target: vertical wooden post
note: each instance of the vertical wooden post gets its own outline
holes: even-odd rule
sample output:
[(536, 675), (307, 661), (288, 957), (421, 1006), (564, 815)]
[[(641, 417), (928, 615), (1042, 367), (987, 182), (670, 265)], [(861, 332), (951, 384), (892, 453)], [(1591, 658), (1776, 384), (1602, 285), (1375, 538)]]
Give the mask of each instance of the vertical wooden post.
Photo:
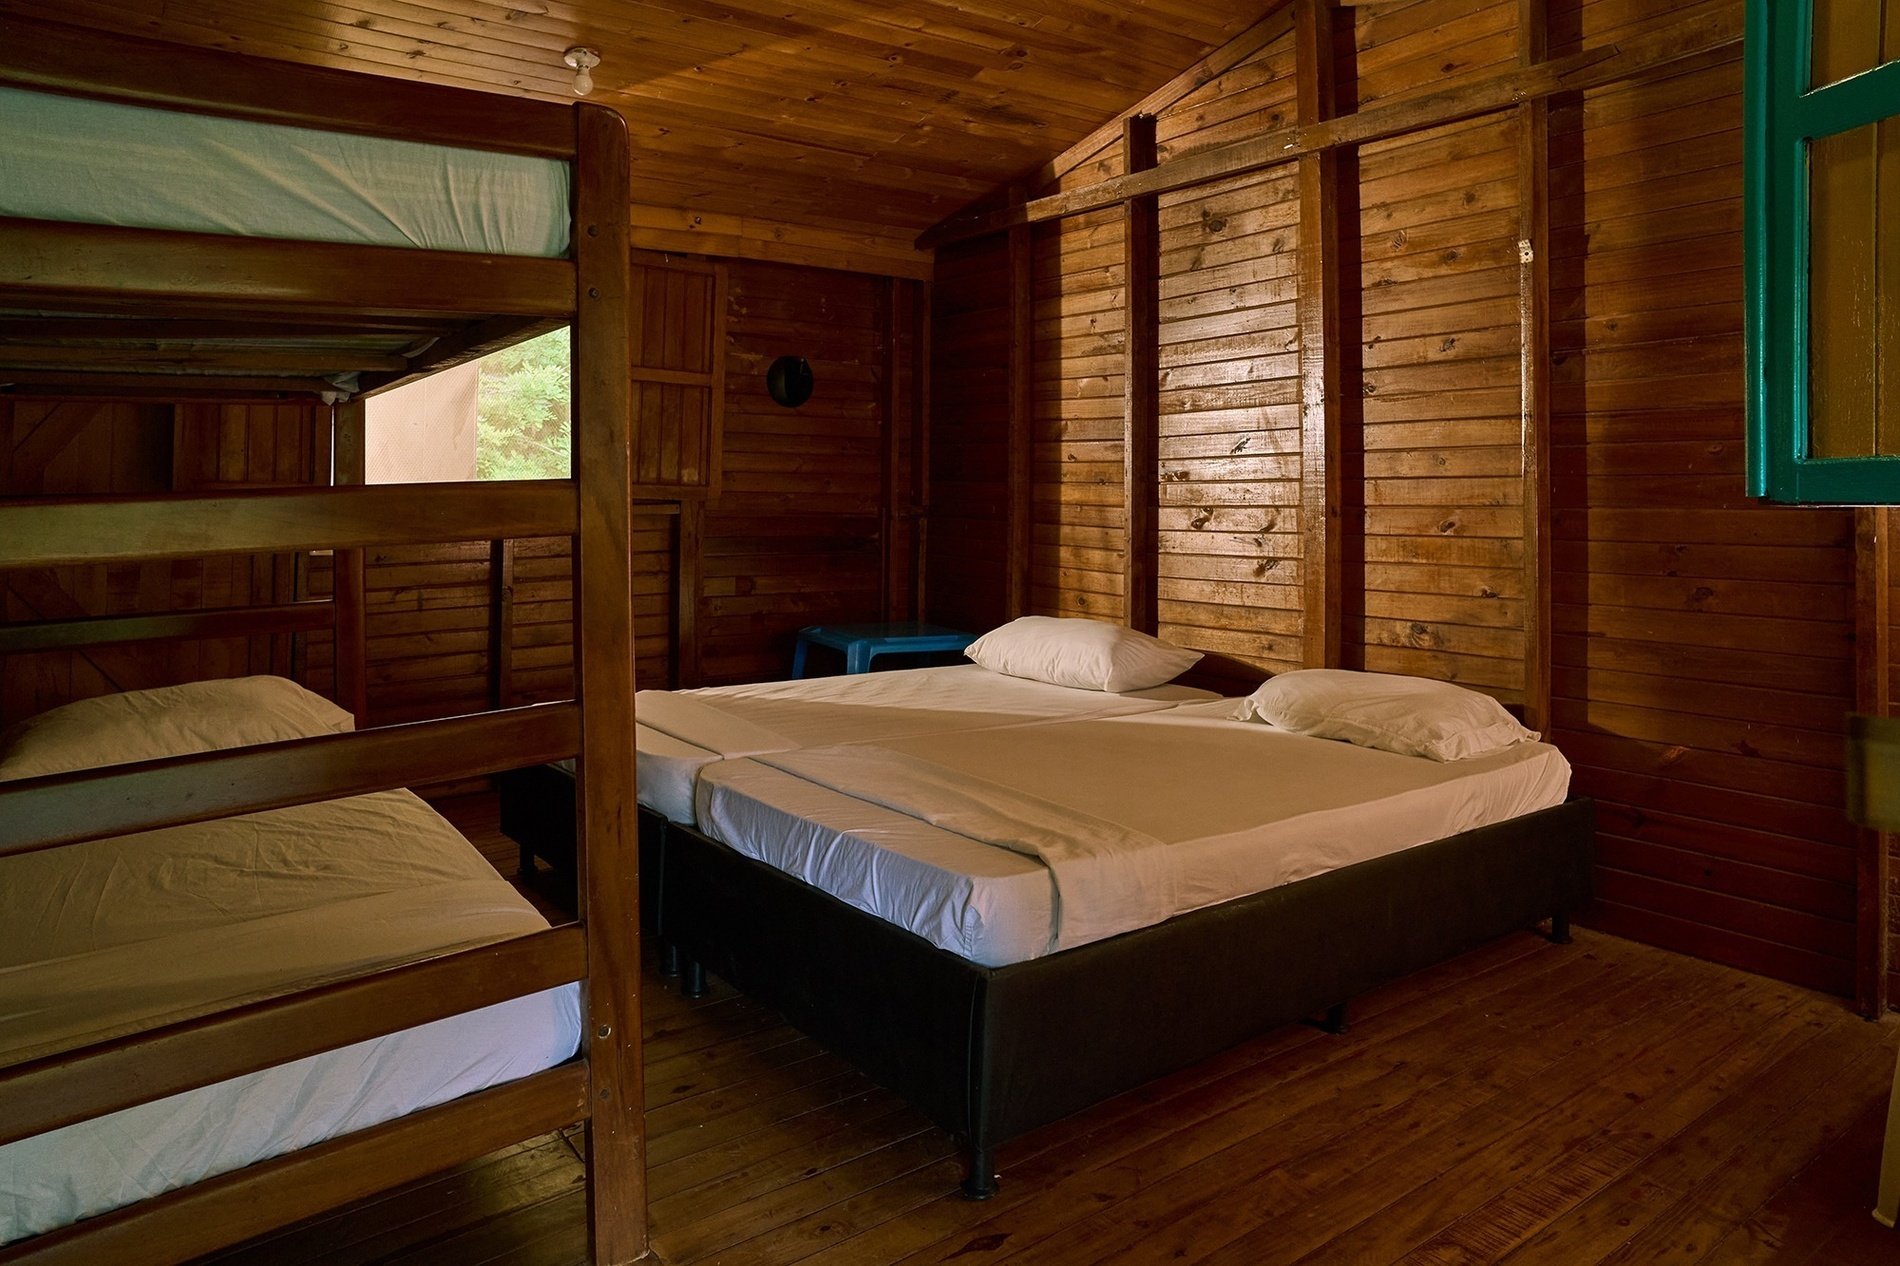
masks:
[[(334, 637), (334, 686), (337, 705), (352, 713), (359, 727), (367, 725), (366, 553), (362, 548), (338, 549), (333, 554), (333, 590), (336, 618)], [(333, 483), (338, 486), (357, 486), (366, 482), (366, 400), (357, 398), (336, 406), (332, 412)]]
[(703, 664), (697, 629), (698, 604), (701, 598), (703, 570), (702, 560), (706, 507), (703, 499), (687, 498), (680, 503), (675, 532), (673, 639), (674, 649), (675, 688), (699, 687), (703, 679)]
[[(1126, 331), (1124, 421), (1124, 498), (1127, 516), (1124, 568), (1124, 618), (1128, 627), (1151, 634), (1158, 628), (1159, 372), (1159, 300), (1160, 244), (1158, 196), (1130, 199), (1126, 205), (1125, 260)], [(1128, 173), (1153, 169), (1158, 163), (1155, 116), (1137, 113), (1124, 120), (1124, 153)]]
[(904, 362), (900, 345), (901, 328), (905, 313), (903, 281), (891, 277), (877, 293), (877, 319), (884, 338), (882, 365), (882, 411), (879, 439), (880, 475), (880, 608), (883, 620), (890, 621), (904, 618), (907, 601), (903, 586), (904, 543), (900, 538), (906, 536), (907, 488), (902, 478), (903, 446), (906, 427), (903, 423), (904, 395), (900, 379)]
[(491, 708), (500, 709), (512, 706), (514, 697), (512, 684), (515, 542), (511, 540), (490, 541), (489, 688)]
[[(1298, 304), (1302, 474), (1301, 523), (1304, 587), (1303, 662), (1308, 668), (1340, 665), (1343, 618), (1341, 370), (1339, 352), (1342, 337), (1339, 198), (1340, 154), (1331, 148), (1297, 159), (1300, 214)], [(1295, 0), (1295, 36), (1298, 118), (1302, 124), (1318, 123), (1336, 115), (1338, 104), (1331, 0)]]
[(634, 752), (634, 631), (631, 550), (631, 418), (629, 282), (629, 141), (625, 121), (610, 108), (582, 103), (576, 113), (578, 163), (574, 233), (578, 294), (573, 340), (573, 409), (578, 499), (577, 694), (584, 710), (577, 797), (579, 893), (588, 954), (583, 1006), (590, 1106), (587, 1134), (590, 1260), (598, 1266), (624, 1266), (646, 1253), (646, 1171), (640, 1002), (639, 887)]
[(911, 453), (912, 557), (913, 611), (917, 619), (927, 618), (927, 584), (926, 564), (931, 492), (930, 468), (932, 368), (933, 356), (933, 283), (923, 282), (916, 285), (914, 293), (916, 333), (913, 360), (913, 407)]
[[(1890, 612), (1892, 573), (1889, 510), (1876, 507), (1855, 510), (1856, 606), (1856, 712), (1874, 716), (1890, 716), (1891, 656)], [(1890, 835), (1864, 828), (1857, 833), (1857, 904), (1856, 1005), (1863, 1015), (1876, 1019), (1888, 1010), (1891, 939), (1889, 927)]]
[[(1519, 156), (1519, 287), (1523, 543), (1525, 576), (1525, 717), (1530, 728), (1547, 733), (1551, 725), (1552, 632), (1551, 621), (1552, 562), (1550, 484), (1550, 277), (1548, 101), (1540, 98), (1518, 106)], [(1528, 67), (1548, 57), (1547, 0), (1519, 0), (1519, 62)]]
[(1010, 285), (1009, 411), (1007, 445), (1007, 477), (1005, 614), (1010, 620), (1029, 613), (1030, 581), (1033, 548), (1034, 290), (1033, 229), (1026, 224), (1008, 230)]

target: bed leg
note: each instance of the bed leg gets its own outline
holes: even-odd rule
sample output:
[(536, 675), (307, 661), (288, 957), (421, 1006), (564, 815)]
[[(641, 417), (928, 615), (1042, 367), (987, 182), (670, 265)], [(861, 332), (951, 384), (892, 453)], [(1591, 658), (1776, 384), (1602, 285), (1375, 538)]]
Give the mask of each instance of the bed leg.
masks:
[(1566, 945), (1573, 943), (1570, 927), (1570, 919), (1567, 913), (1559, 913), (1551, 917), (1548, 938), (1553, 944)]
[(682, 995), (690, 999), (704, 998), (708, 992), (704, 967), (697, 959), (684, 959), (682, 970)]
[(1348, 1003), (1341, 1002), (1330, 1007), (1325, 1012), (1321, 1025), (1323, 1031), (1336, 1036), (1346, 1034), (1349, 1028)]
[(670, 942), (662, 942), (661, 948), (660, 967), (663, 976), (670, 978), (679, 976), (681, 971), (681, 962), (678, 947)]
[(972, 1144), (967, 1149), (968, 1169), (960, 1190), (966, 1199), (979, 1202), (988, 1200), (998, 1192), (998, 1184), (993, 1153), (990, 1149)]
[(523, 880), (529, 880), (535, 877), (536, 871), (534, 850), (528, 845), (522, 842), (518, 847), (518, 877)]

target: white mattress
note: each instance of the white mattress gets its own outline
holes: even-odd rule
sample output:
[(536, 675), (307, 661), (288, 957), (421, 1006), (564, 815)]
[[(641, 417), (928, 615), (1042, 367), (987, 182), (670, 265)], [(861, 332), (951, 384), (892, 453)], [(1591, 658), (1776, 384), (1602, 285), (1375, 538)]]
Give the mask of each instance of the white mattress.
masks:
[[(962, 784), (972, 802), (1027, 799), (1156, 842), (1166, 882), (1164, 919), (1562, 803), (1567, 793), (1570, 767), (1555, 747), (1525, 743), (1477, 760), (1442, 763), (1296, 735), (1232, 718), (1232, 700), (1135, 716), (887, 741), (871, 747), (931, 765)], [(875, 758), (866, 760), (865, 789), (852, 795), (753, 759), (727, 761), (704, 770), (699, 795), (700, 827), (727, 844), (976, 963), (1000, 966), (1045, 955), (1061, 940), (1057, 890), (1043, 861), (919, 819), (879, 794)], [(1151, 910), (1118, 927), (1111, 912), (1091, 911), (1091, 939), (1159, 921)]]
[(640, 803), (678, 823), (695, 823), (694, 790), (701, 771), (713, 762), (802, 748), (974, 731), (1045, 721), (1141, 714), (1214, 698), (1209, 692), (1173, 684), (1124, 695), (1060, 686), (1000, 674), (972, 664), (680, 691), (641, 691), (636, 702), (636, 744)]
[(0, 90), (0, 216), (273, 238), (548, 257), (566, 256), (570, 233), (569, 166), (554, 160), (279, 125), (7, 88)]
[[(395, 964), (536, 932), (548, 925), (449, 824), (408, 792), (386, 793), (0, 859), (0, 1061), (11, 1063)], [(574, 1055), (580, 1038), (578, 987), (570, 985), (241, 1077), (0, 1147), (0, 1244), (557, 1065)]]

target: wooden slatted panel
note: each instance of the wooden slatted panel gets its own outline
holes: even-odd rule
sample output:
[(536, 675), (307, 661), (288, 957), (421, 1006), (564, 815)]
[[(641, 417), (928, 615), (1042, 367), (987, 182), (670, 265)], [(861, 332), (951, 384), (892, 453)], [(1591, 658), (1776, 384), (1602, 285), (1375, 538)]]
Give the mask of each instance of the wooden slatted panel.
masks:
[[(1300, 237), (1298, 191), (1291, 165), (1161, 198), (1162, 252), (1159, 633), (1169, 641), (1276, 669), (1300, 666), (1302, 633), (1301, 478), (1296, 274)], [(1283, 125), (1294, 113), (1294, 50), (1290, 32), (1232, 70), (1193, 91), (1158, 116), (1164, 160)]]
[[(171, 405), (0, 399), (0, 496), (138, 494), (308, 484), (314, 476), (315, 413), (309, 405)], [(9, 622), (188, 609), (237, 607), (293, 600), (299, 595), (298, 558), (222, 556), (143, 563), (18, 569), (4, 576), (4, 618)], [(6, 656), (0, 664), (0, 726), (79, 698), (122, 690), (262, 672), (293, 673), (301, 657), (289, 637), (257, 636)], [(308, 644), (328, 641), (328, 633), (307, 635)]]
[[(1370, 670), (1409, 673), (1459, 682), (1516, 703), (1522, 699), (1525, 653), (1518, 315), (1516, 120), (1505, 114), (1362, 146), (1358, 182), (1363, 369), (1357, 385), (1363, 416), (1364, 575), (1346, 578), (1345, 658)], [(1360, 106), (1444, 85), (1446, 79), (1515, 61), (1515, 4), (1355, 9), (1356, 93)]]
[(929, 481), (930, 513), (925, 562), (926, 616), (937, 623), (977, 630), (993, 628), (1004, 620), (1006, 565), (1004, 532), (1006, 491), (1008, 394), (1009, 274), (1006, 238), (998, 236), (947, 247), (940, 254), (933, 294)]
[[(1125, 406), (1126, 304), (1125, 215), (1118, 208), (1039, 226), (1034, 230), (1033, 455), (1033, 513), (1030, 608), (1033, 614), (1089, 617), (1118, 622), (1124, 618), (1126, 532), (1123, 425)], [(1120, 137), (1099, 155), (1040, 193), (1054, 192), (1123, 173)]]
[[(882, 611), (883, 428), (890, 395), (886, 390), (885, 283), (861, 275), (750, 262), (730, 265), (723, 493), (706, 515), (696, 620), (704, 685), (787, 676), (796, 629), (812, 623), (876, 620)], [(796, 410), (772, 401), (765, 382), (767, 367), (782, 354), (804, 356), (812, 365), (816, 386), (811, 400)]]
[(634, 426), (634, 483), (641, 488), (717, 489), (720, 475), (716, 420), (722, 322), (716, 307), (720, 292), (720, 266), (700, 261), (641, 255), (637, 256), (631, 268), (631, 308), (634, 326), (632, 359)]
[[(1846, 512), (1757, 506), (1743, 498), (1740, 58), (1730, 55), (1690, 74), (1556, 102), (1551, 114), (1555, 565), (1555, 738), (1575, 765), (1575, 787), (1599, 800), (1599, 927), (1842, 994), (1853, 989), (1854, 835), (1843, 815), (1842, 718), (1854, 701), (1852, 517)], [(1553, 49), (1627, 33), (1699, 6), (1601, 0), (1552, 8)]]

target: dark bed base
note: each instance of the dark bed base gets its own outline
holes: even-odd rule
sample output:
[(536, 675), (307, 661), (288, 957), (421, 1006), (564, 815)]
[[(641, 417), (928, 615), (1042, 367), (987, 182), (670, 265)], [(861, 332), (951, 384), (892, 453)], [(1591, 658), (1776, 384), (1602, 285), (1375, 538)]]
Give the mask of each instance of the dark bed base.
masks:
[[(576, 805), (574, 776), (556, 766), (544, 765), (500, 773), (495, 779), (500, 808), (499, 823), (502, 832), (518, 844), (520, 875), (527, 880), (537, 875), (536, 857), (548, 862), (553, 872), (553, 898), (571, 910), (578, 890), (575, 867)], [(641, 929), (656, 934), (660, 931), (664, 869), (662, 860), (667, 824), (664, 817), (641, 807), (638, 819)]]
[(1550, 918), (1552, 939), (1567, 940), (1568, 917), (1591, 893), (1592, 803), (1580, 800), (1207, 909), (1049, 957), (995, 969), (975, 965), (689, 828), (668, 826), (662, 855), (666, 935), (684, 957), (688, 994), (707, 969), (785, 1014), (793, 1023), (910, 1101), (968, 1146), (971, 1164), (964, 1192), (979, 1200), (994, 1192), (994, 1149), (1002, 1142), (1169, 1072), (1194, 1064), (1255, 1034), (1323, 1012), (1343, 1026), (1343, 1004), (1365, 990)]

